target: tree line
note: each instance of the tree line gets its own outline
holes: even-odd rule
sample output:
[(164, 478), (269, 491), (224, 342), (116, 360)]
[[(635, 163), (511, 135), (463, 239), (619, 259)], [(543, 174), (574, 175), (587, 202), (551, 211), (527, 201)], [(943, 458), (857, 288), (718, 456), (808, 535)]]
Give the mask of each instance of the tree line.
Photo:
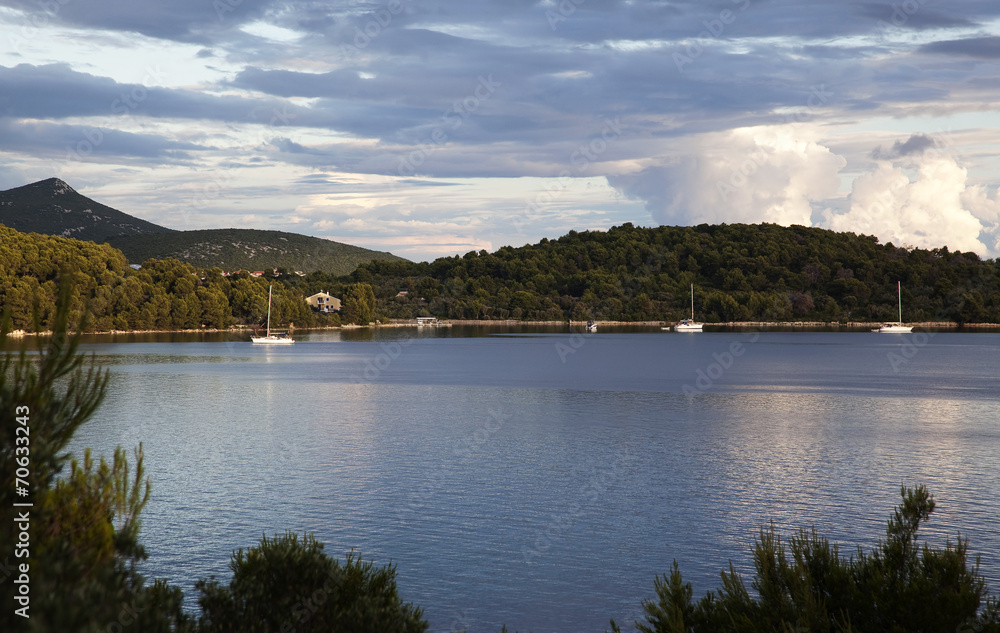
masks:
[[(152, 485), (144, 475), (141, 443), (130, 456), (119, 446), (111, 458), (69, 455), (65, 449), (76, 431), (91, 417), (105, 397), (108, 373), (78, 353), (80, 336), (68, 330), (73, 289), (63, 282), (52, 322), (52, 337), (37, 340), (38, 353), (6, 352), (0, 360), (0, 505), (6, 514), (0, 525), (0, 536), (7, 552), (2, 568), (0, 630), (35, 632), (249, 633), (350, 631), (360, 633), (422, 633), (429, 628), (422, 609), (400, 598), (393, 565), (378, 567), (350, 553), (344, 561), (331, 558), (311, 535), (280, 534), (231, 555), (231, 580), (202, 579), (196, 583), (200, 614), (184, 610), (182, 590), (163, 581), (146, 579), (138, 564), (148, 557), (139, 539), (142, 512)], [(918, 542), (919, 528), (933, 516), (934, 499), (924, 487), (902, 488), (902, 501), (888, 521), (885, 541), (847, 557), (817, 533), (803, 531), (785, 543), (773, 528), (761, 532), (753, 551), (755, 571), (750, 590), (732, 567), (721, 575), (722, 587), (695, 601), (677, 566), (653, 582), (654, 597), (643, 601), (645, 618), (633, 624), (642, 633), (764, 633), (789, 631), (879, 633), (1000, 632), (1000, 608), (961, 536), (939, 548)], [(10, 322), (0, 334), (2, 346)], [(611, 619), (612, 632), (622, 629)]]
[(382, 315), (403, 319), (425, 314), (444, 318), (483, 319), (673, 321), (690, 315), (690, 284), (694, 284), (697, 319), (707, 322), (758, 321), (895, 321), (897, 317), (897, 281), (902, 283), (903, 321), (1000, 322), (1000, 277), (996, 260), (983, 261), (974, 253), (951, 252), (946, 248), (928, 250), (882, 244), (874, 237), (799, 226), (785, 227), (771, 224), (641, 228), (627, 224), (604, 231), (570, 232), (563, 237), (517, 248), (506, 246), (493, 253), (482, 251), (421, 263), (376, 261), (360, 265), (348, 278), (373, 285)]
[[(53, 313), (58, 279), (69, 275), (75, 283), (72, 319), (77, 319), (86, 305), (94, 315), (89, 327), (97, 331), (211, 328), (262, 324), (266, 317), (268, 285), (274, 285), (272, 322), (307, 327), (431, 316), (456, 319), (674, 321), (689, 315), (690, 285), (694, 284), (696, 317), (703, 322), (766, 321), (879, 322), (897, 319), (897, 281), (902, 284), (903, 321), (949, 321), (957, 323), (1000, 323), (1000, 264), (968, 253), (880, 244), (875, 237), (798, 226), (784, 227), (768, 224), (641, 228), (627, 224), (605, 231), (571, 232), (561, 238), (515, 248), (508, 246), (491, 253), (482, 251), (420, 263), (378, 260), (359, 265), (349, 276), (316, 271), (303, 277), (282, 269), (259, 279), (244, 271), (226, 277), (220, 268), (200, 269), (174, 259), (148, 260), (134, 271), (122, 253), (108, 246), (64, 238), (20, 233), (0, 225), (0, 300), (13, 316), (15, 327), (31, 330), (37, 312), (44, 328)], [(319, 314), (307, 306), (304, 298), (322, 290), (343, 299), (341, 315)]]
[[(310, 285), (282, 268), (267, 277), (253, 277), (246, 270), (225, 276), (220, 268), (199, 269), (175, 259), (147, 260), (135, 271), (120, 251), (107, 245), (59, 237), (22, 233), (0, 225), (0, 304), (11, 317), (13, 328), (22, 330), (49, 329), (54, 315), (60, 281), (69, 281), (71, 288), (69, 323), (77, 326), (85, 309), (93, 316), (86, 324), (89, 331), (135, 330), (224, 329), (235, 325), (262, 326), (267, 318), (269, 287), (273, 286), (272, 323), (302, 327), (341, 325), (340, 315), (319, 313), (306, 304), (305, 297), (320, 291), (321, 279)], [(351, 323), (367, 323), (374, 320), (374, 298), (370, 289), (354, 283), (338, 283), (331, 289), (346, 293), (342, 312)]]

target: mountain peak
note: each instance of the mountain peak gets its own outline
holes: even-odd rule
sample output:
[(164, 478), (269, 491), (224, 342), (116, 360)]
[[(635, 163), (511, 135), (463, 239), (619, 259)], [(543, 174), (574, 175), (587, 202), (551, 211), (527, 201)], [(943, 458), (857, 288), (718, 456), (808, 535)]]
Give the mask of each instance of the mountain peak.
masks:
[(54, 177), (35, 183), (39, 185), (50, 187), (55, 194), (77, 193), (69, 184), (58, 178)]
[(37, 191), (45, 191), (55, 195), (59, 195), (69, 193), (77, 193), (70, 185), (61, 179), (56, 177), (53, 177), (42, 180), (14, 189), (8, 190), (9, 193), (21, 189), (29, 189)]
[(124, 213), (95, 201), (81, 194), (60, 178), (53, 177), (30, 184), (0, 192), (0, 223), (23, 232), (32, 232), (102, 242), (114, 236), (173, 232), (172, 230)]

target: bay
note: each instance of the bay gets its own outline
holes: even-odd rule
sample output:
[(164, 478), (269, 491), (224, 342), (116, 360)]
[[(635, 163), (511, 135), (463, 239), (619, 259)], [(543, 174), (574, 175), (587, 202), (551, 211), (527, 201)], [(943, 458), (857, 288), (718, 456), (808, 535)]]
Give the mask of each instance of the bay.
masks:
[(994, 498), (1000, 479), (1000, 391), (1000, 334), (947, 333), (896, 335), (849, 332), (714, 332), (682, 334), (622, 327), (589, 334), (557, 328), (452, 328), (321, 331), (298, 335), (294, 347), (268, 349), (221, 335), (96, 338), (84, 346), (113, 372), (107, 402), (73, 440), (75, 453), (88, 446), (103, 454), (142, 442), (154, 494), (144, 514), (142, 539), (150, 556), (144, 571), (182, 585), (192, 610), (196, 608), (195, 580), (212, 575), (227, 581), (230, 552), (257, 544), (263, 534), (312, 531), (334, 557), (353, 550), (378, 564), (395, 563), (401, 597), (422, 607), (433, 630), (601, 631), (612, 617), (627, 628), (641, 615), (641, 600), (653, 597), (653, 579), (677, 561), (698, 595), (719, 586), (719, 572), (731, 561), (743, 573), (751, 572), (750, 546), (770, 520), (785, 535), (813, 526), (847, 550), (875, 545), (904, 485), (927, 484), (939, 505), (923, 537), (938, 545), (962, 531), (995, 593), (1000, 590), (1000, 509)]

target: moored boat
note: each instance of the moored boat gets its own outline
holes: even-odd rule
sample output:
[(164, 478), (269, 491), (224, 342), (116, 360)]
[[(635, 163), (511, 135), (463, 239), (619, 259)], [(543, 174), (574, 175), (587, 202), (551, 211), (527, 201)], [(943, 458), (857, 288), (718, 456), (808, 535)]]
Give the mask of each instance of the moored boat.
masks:
[(266, 335), (262, 337), (255, 336), (251, 336), (251, 344), (291, 345), (295, 342), (287, 333), (273, 334), (270, 333), (271, 306), (272, 290), (273, 286), (269, 286), (268, 310)]
[(701, 332), (704, 324), (694, 321), (694, 297), (693, 282), (691, 285), (691, 318), (682, 320), (676, 324), (673, 329), (678, 332)]
[(876, 329), (873, 329), (872, 332), (883, 333), (907, 333), (912, 332), (912, 326), (903, 326), (901, 318), (901, 282), (897, 282), (898, 299), (899, 321), (896, 323), (886, 323)]

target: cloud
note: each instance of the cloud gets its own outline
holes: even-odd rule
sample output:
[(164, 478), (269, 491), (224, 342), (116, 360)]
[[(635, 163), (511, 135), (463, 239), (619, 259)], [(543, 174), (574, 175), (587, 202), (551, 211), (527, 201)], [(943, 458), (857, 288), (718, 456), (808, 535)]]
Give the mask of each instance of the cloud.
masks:
[(976, 26), (975, 15), (960, 14), (953, 11), (946, 13), (927, 6), (927, 0), (909, 0), (904, 2), (879, 3), (873, 2), (860, 4), (862, 14), (874, 20), (877, 28), (883, 29), (894, 27), (918, 30), (939, 29)]
[[(436, 240), (441, 249), (472, 241), (506, 243), (621, 223), (769, 222), (815, 224), (864, 202), (861, 191), (849, 201), (850, 178), (873, 171), (873, 159), (913, 177), (936, 148), (927, 132), (957, 128), (953, 148), (971, 168), (958, 204), (983, 224), (978, 240), (992, 248), (1000, 167), (992, 125), (1000, 93), (996, 70), (1000, 38), (989, 36), (1000, 14), (996, 0), (959, 0), (945, 8), (926, 1), (748, 0), (645, 2), (622, 0), (399, 1), (179, 0), (169, 6), (143, 0), (125, 6), (72, 2), (23, 3), (1, 0), (0, 39), (19, 44), (0, 52), (0, 150), (8, 164), (43, 177), (54, 156), (99, 130), (103, 137), (79, 174), (96, 182), (121, 183), (124, 163), (131, 183), (156, 183), (156, 188), (131, 186), (131, 208), (146, 206), (168, 213), (166, 199), (195, 200), (184, 221), (201, 225), (254, 212), (261, 223), (274, 223), (304, 195), (337, 194), (344, 205), (384, 211), (366, 213), (367, 236), (458, 236), (462, 240)], [(189, 181), (215, 183), (236, 174), (265, 192), (225, 183), (222, 195), (191, 193)], [(434, 218), (434, 226), (400, 222), (404, 211)], [(338, 216), (301, 216), (297, 231)], [(677, 52), (692, 60), (678, 68)], [(621, 132), (605, 133), (610, 119)]]
[(120, 83), (111, 79), (73, 70), (67, 63), (39, 65), (20, 64), (12, 68), (0, 66), (0, 117), (32, 119), (66, 119), (74, 117), (102, 117), (108, 125), (121, 126), (130, 121), (144, 117), (163, 119), (195, 119), (203, 124), (207, 122), (265, 126), (275, 128), (291, 125), (332, 129), (347, 128), (354, 115), (346, 116), (332, 109), (325, 110), (298, 106), (285, 99), (245, 94), (217, 94), (213, 91), (180, 88), (148, 87), (141, 84)]
[[(874, 168), (855, 178), (843, 212), (836, 211), (841, 199), (838, 190), (846, 160), (818, 141), (809, 125), (742, 128), (723, 134), (702, 135), (692, 151), (632, 173), (608, 178), (610, 183), (632, 198), (643, 199), (654, 220), (664, 224), (684, 225), (731, 222), (818, 225), (836, 230), (875, 235), (883, 242), (926, 248), (947, 247), (994, 257), (1000, 250), (1000, 200), (996, 188), (969, 184), (968, 172), (951, 156), (939, 151), (940, 142), (922, 133), (895, 142), (888, 151), (879, 146), (871, 153), (879, 160)], [(907, 175), (909, 167), (916, 170), (913, 180)]]
[(876, 147), (872, 152), (871, 157), (876, 160), (892, 160), (912, 155), (921, 155), (927, 150), (937, 146), (937, 142), (930, 136), (923, 134), (914, 134), (904, 142), (896, 141), (890, 149), (886, 151), (880, 146)]
[(205, 41), (214, 33), (227, 30), (244, 21), (251, 22), (262, 15), (272, 0), (177, 0), (167, 3), (156, 0), (133, 0), (123, 3), (66, 1), (23, 3), (17, 0), (0, 0), (0, 5), (31, 13), (33, 24), (54, 23), (107, 30), (138, 33), (152, 37), (182, 41)]
[(321, 154), (323, 153), (295, 142), (285, 137), (279, 137), (270, 140), (268, 143), (278, 149), (279, 151), (294, 154)]
[[(986, 254), (997, 251), (996, 238), (989, 238), (990, 221), (995, 222), (1000, 216), (995, 193), (991, 196), (984, 187), (967, 187), (968, 174), (953, 158), (938, 152), (928, 152), (918, 158), (916, 177), (911, 180), (902, 167), (890, 161), (880, 161), (874, 170), (855, 178), (849, 200), (849, 209), (844, 213), (829, 212), (826, 223), (831, 229), (874, 235), (884, 242), (926, 248), (948, 247), (952, 249)], [(989, 247), (982, 241), (985, 236), (991, 243)]]
[(1000, 36), (986, 36), (971, 38), (939, 41), (926, 44), (919, 48), (922, 52), (964, 56), (982, 59), (1000, 59)]
[(630, 197), (643, 199), (654, 220), (664, 224), (687, 224), (731, 222), (793, 224), (812, 225), (813, 204), (835, 195), (839, 186), (838, 173), (847, 162), (816, 141), (813, 132), (804, 125), (743, 128), (720, 134), (706, 135), (697, 141), (699, 153), (680, 156), (666, 163), (648, 167), (637, 174), (609, 177), (609, 182)]
[(494, 244), (490, 241), (477, 238), (471, 235), (462, 235), (451, 233), (437, 233), (431, 232), (416, 236), (400, 236), (382, 237), (360, 236), (343, 234), (323, 237), (339, 242), (360, 245), (369, 249), (388, 251), (413, 261), (430, 261), (439, 257), (482, 250), (490, 251), (494, 250)]
[(0, 148), (7, 152), (30, 152), (36, 156), (51, 159), (53, 167), (64, 168), (72, 163), (107, 161), (117, 163), (123, 160), (139, 158), (150, 164), (160, 164), (168, 162), (189, 162), (192, 158), (192, 152), (207, 149), (198, 145), (152, 134), (138, 134), (96, 125), (79, 125), (57, 124), (40, 121), (21, 121), (0, 118)]

